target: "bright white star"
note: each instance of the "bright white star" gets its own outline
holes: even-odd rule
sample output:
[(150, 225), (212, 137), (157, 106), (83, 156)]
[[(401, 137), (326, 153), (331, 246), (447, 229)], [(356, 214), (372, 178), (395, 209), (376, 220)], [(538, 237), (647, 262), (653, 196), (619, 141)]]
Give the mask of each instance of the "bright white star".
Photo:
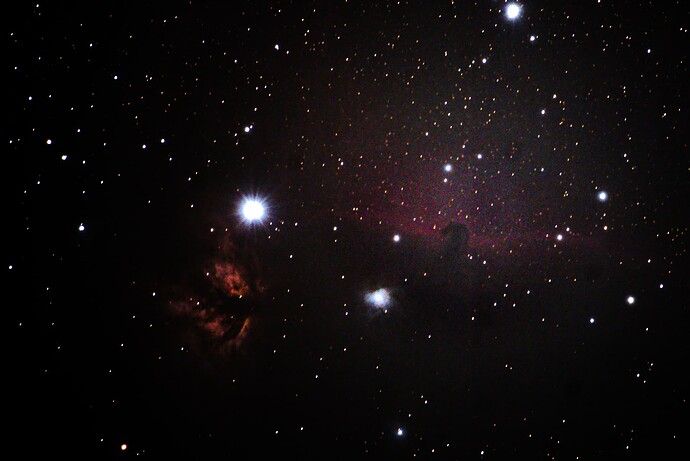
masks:
[(444, 169), (447, 172), (451, 172), (452, 170), (452, 165), (450, 164), (445, 164)]
[(521, 12), (521, 7), (519, 4), (515, 3), (509, 3), (506, 9), (506, 17), (510, 20), (514, 20), (518, 18), (520, 16)]
[(262, 201), (258, 199), (254, 198), (245, 199), (241, 207), (241, 213), (244, 220), (248, 222), (260, 221), (265, 215), (265, 207)]
[(597, 196), (599, 200), (599, 201), (603, 202), (607, 200), (608, 196), (608, 194), (604, 191), (600, 191)]

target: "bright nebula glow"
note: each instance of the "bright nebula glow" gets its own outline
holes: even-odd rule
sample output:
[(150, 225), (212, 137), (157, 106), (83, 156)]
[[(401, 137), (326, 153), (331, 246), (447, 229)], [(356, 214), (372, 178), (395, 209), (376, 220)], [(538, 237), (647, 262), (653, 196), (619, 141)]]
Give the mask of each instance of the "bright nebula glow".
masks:
[(628, 304), (631, 305), (635, 303), (635, 298), (632, 296), (628, 296), (626, 301), (627, 301)]
[(264, 217), (265, 213), (265, 209), (264, 205), (261, 200), (255, 199), (245, 199), (242, 205), (241, 209), (241, 213), (245, 221), (252, 222), (260, 220)]
[(521, 12), (521, 7), (519, 4), (515, 3), (509, 3), (506, 9), (506, 17), (511, 20), (517, 19), (520, 16)]
[(599, 201), (603, 202), (607, 200), (608, 196), (608, 194), (604, 191), (600, 191), (597, 196)]
[(371, 292), (366, 295), (366, 301), (374, 307), (380, 309), (385, 309), (389, 306), (390, 302), (390, 295), (388, 290), (384, 288), (377, 289), (379, 290)]

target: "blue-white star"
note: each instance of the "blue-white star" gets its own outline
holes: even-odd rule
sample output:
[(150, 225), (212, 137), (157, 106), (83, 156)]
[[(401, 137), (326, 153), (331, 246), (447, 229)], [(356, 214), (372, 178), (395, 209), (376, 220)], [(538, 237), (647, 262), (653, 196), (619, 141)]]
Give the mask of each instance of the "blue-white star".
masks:
[(519, 4), (515, 3), (509, 3), (505, 11), (506, 17), (511, 21), (516, 19), (520, 16), (522, 8)]

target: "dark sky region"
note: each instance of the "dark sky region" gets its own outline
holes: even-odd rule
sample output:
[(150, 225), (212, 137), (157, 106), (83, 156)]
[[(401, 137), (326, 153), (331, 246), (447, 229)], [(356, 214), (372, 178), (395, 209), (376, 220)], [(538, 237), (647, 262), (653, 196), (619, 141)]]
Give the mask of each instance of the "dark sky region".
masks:
[(414, 1), (306, 1), (19, 3), (4, 13), (4, 269), (6, 338), (4, 450), (21, 458), (116, 459), (288, 459), (349, 460), (660, 459), (685, 448), (688, 442), (687, 237), (688, 158), (687, 75), (688, 6), (683, 2), (561, 1)]

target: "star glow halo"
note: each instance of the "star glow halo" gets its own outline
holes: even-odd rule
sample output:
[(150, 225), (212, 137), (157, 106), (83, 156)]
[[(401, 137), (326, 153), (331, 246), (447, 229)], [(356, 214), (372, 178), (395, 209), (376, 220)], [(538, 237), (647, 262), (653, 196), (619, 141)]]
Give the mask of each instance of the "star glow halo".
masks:
[(255, 196), (250, 197), (244, 197), (240, 205), (239, 213), (243, 221), (248, 224), (261, 223), (266, 216), (267, 212), (267, 207), (264, 200)]
[(388, 289), (382, 288), (377, 289), (377, 290), (367, 293), (365, 298), (368, 304), (377, 309), (386, 311), (390, 305), (391, 301), (390, 293)]
[(507, 5), (506, 12), (506, 17), (510, 20), (514, 20), (518, 18), (520, 16), (521, 12), (521, 7), (519, 4), (515, 3), (511, 3)]

